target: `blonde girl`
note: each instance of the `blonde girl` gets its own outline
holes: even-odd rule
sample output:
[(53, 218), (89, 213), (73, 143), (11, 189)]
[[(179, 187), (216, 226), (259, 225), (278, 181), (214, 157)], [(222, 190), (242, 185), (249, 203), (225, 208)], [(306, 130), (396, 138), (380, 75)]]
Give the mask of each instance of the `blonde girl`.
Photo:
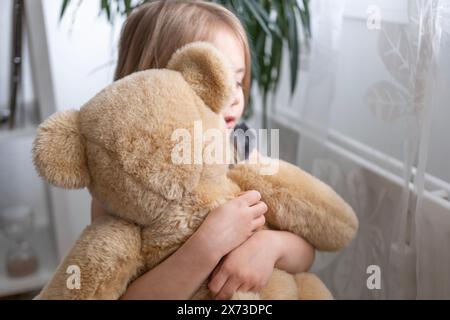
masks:
[[(314, 260), (314, 248), (304, 240), (289, 232), (265, 230), (253, 232), (265, 223), (264, 214), (267, 210), (258, 191), (248, 191), (211, 212), (200, 227), (188, 241), (166, 260), (130, 284), (122, 299), (190, 299), (204, 281), (208, 281), (208, 286), (216, 299), (228, 299), (237, 291), (257, 291), (266, 285), (275, 266), (292, 274), (309, 270)], [(125, 22), (122, 32), (119, 47), (119, 56), (115, 79), (120, 79), (134, 72), (154, 68), (164, 68), (172, 55), (177, 49), (193, 41), (209, 41), (229, 58), (235, 70), (236, 95), (232, 103), (224, 110), (223, 115), (229, 128), (235, 128), (243, 114), (249, 93), (251, 81), (251, 57), (247, 37), (243, 27), (235, 15), (222, 6), (208, 2), (191, 0), (151, 1), (135, 9)], [(93, 198), (92, 207), (93, 219), (105, 212), (101, 204)]]

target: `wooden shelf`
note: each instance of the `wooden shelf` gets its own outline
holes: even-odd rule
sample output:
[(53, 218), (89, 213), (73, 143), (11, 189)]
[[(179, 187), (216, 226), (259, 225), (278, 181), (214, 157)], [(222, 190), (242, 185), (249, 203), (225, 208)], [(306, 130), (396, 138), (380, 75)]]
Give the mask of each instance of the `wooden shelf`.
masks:
[(36, 229), (30, 238), (30, 242), (37, 253), (39, 262), (39, 267), (36, 273), (26, 277), (14, 278), (7, 276), (5, 269), (5, 256), (8, 244), (8, 242), (3, 235), (1, 236), (0, 255), (0, 297), (4, 297), (24, 293), (42, 288), (49, 280), (53, 273), (57, 265), (56, 252), (54, 247), (53, 234), (51, 226), (44, 226)]

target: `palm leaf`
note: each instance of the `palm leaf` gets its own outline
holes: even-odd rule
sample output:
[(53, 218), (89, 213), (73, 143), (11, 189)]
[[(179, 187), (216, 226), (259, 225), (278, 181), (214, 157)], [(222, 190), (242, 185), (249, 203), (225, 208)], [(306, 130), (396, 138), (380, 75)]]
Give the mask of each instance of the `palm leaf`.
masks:
[(62, 17), (63, 17), (70, 2), (70, 0), (63, 0), (60, 12), (60, 19), (62, 19)]
[(288, 20), (292, 22), (289, 24), (288, 33), (288, 44), (290, 56), (291, 73), (291, 95), (294, 94), (296, 88), (300, 65), (300, 57), (299, 38), (297, 20), (295, 16), (296, 13), (294, 8), (296, 0), (285, 3), (287, 4), (286, 12), (288, 13)]
[(110, 2), (107, 0), (101, 0), (101, 13), (102, 11), (106, 12), (107, 17), (108, 21), (111, 21), (111, 9)]

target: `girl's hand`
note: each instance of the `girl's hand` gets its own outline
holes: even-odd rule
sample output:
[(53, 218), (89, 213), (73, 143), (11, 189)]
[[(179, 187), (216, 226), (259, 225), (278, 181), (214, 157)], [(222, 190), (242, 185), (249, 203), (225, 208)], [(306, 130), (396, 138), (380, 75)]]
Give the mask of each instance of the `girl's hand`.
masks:
[(236, 291), (248, 292), (250, 291), (257, 292), (266, 286), (270, 278), (276, 263), (280, 256), (279, 243), (276, 232), (268, 230), (262, 230), (255, 234), (242, 245), (228, 254), (216, 268), (213, 273), (210, 282), (208, 286), (215, 298), (222, 300), (230, 299)]
[[(212, 255), (221, 258), (237, 247), (250, 237), (254, 232), (265, 224), (265, 219), (264, 215), (267, 210), (267, 205), (260, 201), (261, 197), (260, 193), (256, 191), (249, 191), (242, 193), (237, 197), (211, 211), (196, 233), (197, 238), (201, 239), (201, 242), (205, 249), (210, 251)], [(107, 214), (107, 212), (99, 201), (93, 198), (91, 206), (91, 223), (101, 216)]]
[(210, 250), (214, 251), (222, 257), (240, 245), (255, 233), (255, 231), (265, 224), (265, 219), (264, 215), (268, 209), (266, 204), (260, 201), (261, 197), (260, 193), (256, 191), (248, 191), (231, 200), (210, 212), (210, 213), (196, 232), (197, 235), (204, 239), (205, 243), (210, 246)]

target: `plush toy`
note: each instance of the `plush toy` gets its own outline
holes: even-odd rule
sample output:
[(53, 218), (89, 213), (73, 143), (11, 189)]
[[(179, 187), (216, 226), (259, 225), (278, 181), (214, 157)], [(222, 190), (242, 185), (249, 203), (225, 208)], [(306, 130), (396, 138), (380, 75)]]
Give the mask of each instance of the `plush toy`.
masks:
[[(226, 58), (209, 43), (197, 42), (183, 47), (175, 53), (166, 69), (138, 72), (114, 83), (99, 93), (78, 111), (68, 111), (57, 113), (40, 125), (34, 144), (33, 157), (37, 171), (48, 182), (58, 187), (71, 189), (88, 188), (93, 197), (102, 202), (111, 213), (101, 218), (86, 228), (44, 289), (38, 295), (37, 299), (118, 299), (125, 291), (129, 283), (167, 258), (193, 234), (211, 210), (245, 190), (258, 190), (269, 209), (265, 216), (267, 228), (290, 231), (304, 238), (318, 250), (338, 250), (346, 246), (356, 233), (358, 222), (352, 209), (331, 188), (295, 166), (279, 161), (276, 173), (268, 175), (262, 174), (263, 164), (240, 163), (231, 168), (227, 163), (207, 163), (203, 160), (174, 164), (173, 153), (179, 141), (172, 136), (177, 129), (190, 134), (196, 142), (200, 141), (200, 155), (204, 154), (209, 141), (196, 138), (196, 125), (201, 121), (203, 132), (210, 129), (225, 130), (226, 124), (219, 112), (231, 101), (235, 87), (231, 69)], [(318, 278), (308, 273), (292, 275), (276, 269), (267, 286), (258, 294), (237, 292), (232, 299), (325, 299), (332, 298), (330, 293)], [(80, 277), (79, 286), (69, 286), (70, 268), (78, 268)], [(208, 299), (212, 296), (204, 283), (192, 299)]]

